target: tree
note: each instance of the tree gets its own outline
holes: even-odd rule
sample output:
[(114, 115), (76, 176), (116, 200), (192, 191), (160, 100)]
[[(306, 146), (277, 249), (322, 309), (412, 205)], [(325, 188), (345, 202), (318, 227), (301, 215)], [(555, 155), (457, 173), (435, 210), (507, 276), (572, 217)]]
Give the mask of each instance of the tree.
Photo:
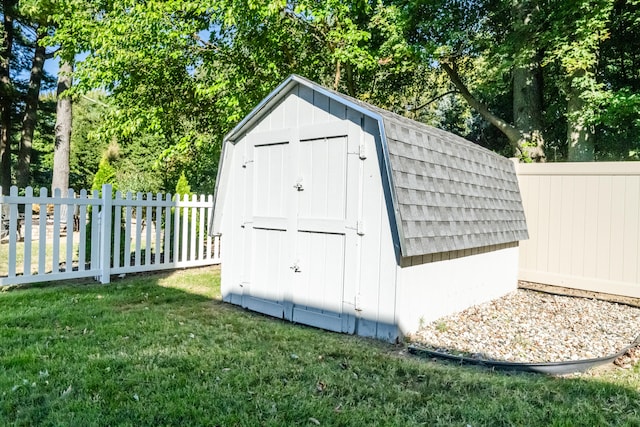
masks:
[[(540, 14), (533, 2), (517, 1), (462, 2), (445, 0), (411, 2), (405, 9), (409, 30), (409, 40), (423, 56), (423, 61), (444, 70), (458, 93), (476, 112), (502, 132), (512, 148), (512, 154), (536, 161), (544, 161), (544, 139), (541, 119), (541, 96), (540, 61), (537, 49), (530, 47), (535, 33), (532, 14)], [(511, 93), (511, 120), (494, 112), (488, 102), (481, 99), (483, 89), (494, 96), (501, 88)], [(510, 85), (504, 85), (500, 80), (505, 74), (510, 76)]]
[(62, 60), (58, 77), (57, 100), (54, 150), (53, 169), (53, 173), (51, 185), (52, 193), (57, 188), (66, 191), (69, 187), (69, 167), (70, 145), (72, 126), (72, 101), (69, 91), (72, 85), (72, 76), (73, 70), (72, 63), (68, 60)]
[(44, 64), (46, 57), (46, 47), (40, 43), (44, 34), (39, 28), (36, 29), (37, 35), (35, 41), (33, 63), (30, 74), (30, 78), (28, 90), (25, 97), (25, 104), (21, 135), (18, 156), (18, 162), (16, 170), (16, 183), (18, 187), (24, 188), (30, 184), (30, 177), (31, 155), (33, 140), (37, 119), (38, 105), (39, 101), (41, 84), (44, 72)]
[(415, 69), (409, 59), (411, 52), (397, 24), (398, 9), (378, 2), (299, 1), (289, 2), (275, 0), (259, 3), (242, 0), (227, 0), (220, 2), (157, 1), (111, 2), (94, 11), (81, 26), (78, 19), (58, 27), (55, 38), (62, 41), (77, 27), (90, 28), (91, 36), (84, 46), (90, 53), (86, 60), (77, 65), (78, 92), (100, 88), (109, 92), (109, 103), (115, 107), (108, 113), (105, 138), (117, 140), (124, 151), (133, 150), (141, 143), (153, 142), (162, 154), (157, 164), (158, 173), (163, 176), (164, 188), (172, 188), (182, 170), (200, 191), (212, 191), (222, 137), (268, 93), (290, 73), (299, 73), (357, 97), (404, 111), (403, 96), (398, 96), (413, 78)]
[(1, 97), (0, 106), (0, 185), (4, 194), (8, 195), (11, 184), (11, 145), (12, 112), (15, 95), (14, 85), (11, 79), (11, 64), (13, 52), (14, 30), (14, 20), (16, 3), (15, 0), (3, 0), (2, 4), (3, 24), (1, 36), (2, 36), (2, 47), (0, 51), (0, 93)]
[[(45, 60), (51, 56), (42, 42), (50, 30), (48, 17), (52, 7), (50, 3), (39, 0), (26, 0), (19, 2), (5, 0), (2, 4), (3, 21), (2, 76), (2, 143), (0, 147), (2, 162), (1, 180), (3, 187), (11, 184), (13, 167), (15, 167), (15, 179), (20, 188), (31, 184), (30, 177), (31, 155), (41, 89), (47, 86), (49, 78), (44, 71)], [(16, 154), (17, 164), (13, 164), (12, 154)], [(28, 82), (23, 78), (24, 74), (29, 76)]]
[(94, 176), (98, 168), (102, 155), (110, 142), (102, 134), (102, 128), (105, 122), (105, 118), (110, 108), (106, 94), (99, 92), (92, 92), (85, 95), (78, 96), (72, 106), (73, 116), (69, 166), (70, 170), (69, 187), (78, 190), (91, 188)]

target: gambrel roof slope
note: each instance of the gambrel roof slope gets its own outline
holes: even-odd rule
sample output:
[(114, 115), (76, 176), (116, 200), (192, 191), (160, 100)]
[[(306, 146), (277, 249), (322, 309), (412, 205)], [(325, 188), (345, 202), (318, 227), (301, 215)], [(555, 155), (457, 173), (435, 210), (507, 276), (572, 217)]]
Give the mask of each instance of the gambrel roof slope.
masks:
[(225, 138), (225, 144), (236, 139), (283, 97), (297, 85), (304, 85), (352, 108), (378, 121), (385, 168), (382, 172), (389, 184), (402, 257), (469, 249), (513, 242), (529, 238), (514, 165), (512, 161), (451, 133), (414, 121), (323, 87), (299, 76), (292, 75), (275, 90), (235, 128)]

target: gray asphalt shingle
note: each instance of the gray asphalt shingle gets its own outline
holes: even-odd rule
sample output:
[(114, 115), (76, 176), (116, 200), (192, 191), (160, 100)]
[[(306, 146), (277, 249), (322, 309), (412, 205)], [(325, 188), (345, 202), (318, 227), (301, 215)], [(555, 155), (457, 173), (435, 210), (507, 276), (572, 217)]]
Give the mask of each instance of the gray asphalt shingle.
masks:
[(350, 99), (382, 116), (396, 196), (397, 212), (400, 217), (398, 223), (402, 228), (399, 232), (404, 256), (418, 256), (509, 243), (529, 238), (514, 165), (510, 160), (455, 135), (411, 120), (360, 101)]

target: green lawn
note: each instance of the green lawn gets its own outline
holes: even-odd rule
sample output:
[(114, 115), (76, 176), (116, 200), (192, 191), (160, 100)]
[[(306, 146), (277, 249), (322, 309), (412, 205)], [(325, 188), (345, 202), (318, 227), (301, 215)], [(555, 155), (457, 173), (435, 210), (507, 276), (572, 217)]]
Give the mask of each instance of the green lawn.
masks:
[(215, 268), (128, 277), (108, 285), (88, 284), (51, 285), (0, 292), (0, 425), (74, 426), (123, 425), (137, 426), (188, 425), (252, 426), (325, 425), (452, 425), (456, 426), (541, 425), (640, 425), (640, 371), (612, 371), (602, 375), (559, 378), (530, 374), (505, 374), (478, 368), (468, 368), (405, 356), (404, 347), (356, 337), (330, 333), (257, 315), (219, 301), (219, 273)]

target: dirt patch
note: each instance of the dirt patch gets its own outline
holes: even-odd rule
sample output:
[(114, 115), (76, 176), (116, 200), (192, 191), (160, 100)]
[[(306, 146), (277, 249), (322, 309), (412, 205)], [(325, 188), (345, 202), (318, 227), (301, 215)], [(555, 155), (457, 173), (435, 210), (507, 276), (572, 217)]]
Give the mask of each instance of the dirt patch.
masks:
[(551, 294), (566, 296), (572, 296), (592, 299), (596, 299), (605, 301), (618, 303), (640, 308), (640, 298), (629, 297), (599, 292), (589, 291), (553, 285), (549, 285), (531, 282), (519, 281), (518, 288), (534, 290)]

